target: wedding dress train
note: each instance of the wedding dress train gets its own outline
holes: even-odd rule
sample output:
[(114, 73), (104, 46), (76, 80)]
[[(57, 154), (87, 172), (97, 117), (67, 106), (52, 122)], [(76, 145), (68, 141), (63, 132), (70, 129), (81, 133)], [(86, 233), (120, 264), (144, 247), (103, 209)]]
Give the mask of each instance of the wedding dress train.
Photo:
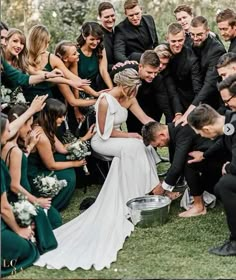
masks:
[(120, 129), (120, 124), (127, 120), (127, 109), (121, 106), (115, 98), (107, 93), (104, 93), (98, 100), (96, 104), (96, 110), (100, 100), (104, 96), (109, 104), (108, 108), (104, 133), (100, 134), (98, 123), (96, 126), (97, 132), (91, 142), (92, 148), (98, 153), (113, 157), (112, 163), (107, 177), (95, 202), (92, 206), (79, 216), (54, 231), (58, 244), (58, 248), (41, 256), (35, 265), (55, 269), (66, 267), (71, 270), (78, 268), (89, 269), (93, 266), (96, 270), (100, 270), (104, 268), (109, 268), (112, 262), (116, 261), (118, 252), (123, 246), (125, 240), (131, 233), (134, 229), (133, 225), (127, 218), (129, 214), (126, 202), (132, 198), (145, 195), (153, 189), (159, 182), (158, 176), (156, 170), (156, 164), (159, 160), (153, 148), (149, 147), (145, 147), (141, 140), (133, 138), (115, 138), (109, 137), (113, 128)]

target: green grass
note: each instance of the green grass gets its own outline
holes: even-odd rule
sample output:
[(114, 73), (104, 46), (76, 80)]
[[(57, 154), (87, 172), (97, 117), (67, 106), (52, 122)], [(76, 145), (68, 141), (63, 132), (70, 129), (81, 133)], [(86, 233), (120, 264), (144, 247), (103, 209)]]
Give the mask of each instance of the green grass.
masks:
[[(208, 254), (208, 249), (213, 246), (218, 245), (228, 237), (228, 231), (222, 207), (218, 204), (217, 207), (208, 211), (207, 215), (203, 216), (185, 219), (178, 218), (178, 214), (181, 210), (179, 206), (179, 199), (171, 204), (169, 219), (165, 225), (158, 227), (145, 229), (136, 227), (135, 230), (126, 241), (123, 248), (118, 254), (117, 262), (113, 263), (109, 269), (105, 269), (101, 271), (91, 270), (87, 271), (80, 269), (71, 272), (67, 269), (55, 270), (50, 270), (33, 266), (9, 278), (14, 279), (150, 279), (161, 278), (178, 279), (182, 278), (189, 279), (197, 279), (236, 278), (236, 257), (219, 257)], [(100, 186), (90, 186), (86, 195), (79, 189), (77, 189), (69, 207), (62, 213), (64, 222), (71, 220), (79, 214), (79, 204), (85, 196), (95, 196), (100, 190)]]

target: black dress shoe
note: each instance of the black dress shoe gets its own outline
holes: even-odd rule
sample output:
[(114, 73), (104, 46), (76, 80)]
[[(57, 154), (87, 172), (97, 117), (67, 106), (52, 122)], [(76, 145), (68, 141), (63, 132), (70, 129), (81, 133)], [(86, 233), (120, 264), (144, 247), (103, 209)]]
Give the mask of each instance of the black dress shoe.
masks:
[(221, 256), (236, 256), (236, 240), (227, 240), (224, 244), (218, 247), (210, 249), (209, 252), (209, 253)]

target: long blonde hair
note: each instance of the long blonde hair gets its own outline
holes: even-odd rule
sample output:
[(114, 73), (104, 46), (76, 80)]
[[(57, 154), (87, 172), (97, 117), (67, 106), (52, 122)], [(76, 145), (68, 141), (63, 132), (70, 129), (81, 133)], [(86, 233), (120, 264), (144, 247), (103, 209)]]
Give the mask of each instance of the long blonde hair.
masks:
[[(22, 45), (23, 43), (24, 47), (18, 56), (13, 56), (10, 63), (12, 66), (23, 71), (24, 72), (28, 72), (28, 53), (26, 45), (26, 38), (24, 34), (21, 30), (14, 28), (12, 28), (8, 31), (6, 39), (7, 43), (8, 43), (12, 36), (16, 34), (18, 35), (21, 43)], [(5, 56), (7, 53), (7, 47), (6, 45), (5, 52)]]
[(50, 34), (47, 28), (43, 25), (38, 24), (38, 25), (33, 26), (30, 30), (27, 39), (27, 45), (29, 52), (29, 64), (34, 67), (37, 68), (40, 64), (42, 59), (41, 55), (45, 52), (50, 39)]
[(124, 95), (128, 97), (132, 94), (135, 89), (137, 91), (138, 88), (142, 83), (137, 71), (136, 70), (131, 68), (128, 68), (121, 71), (114, 75), (114, 83), (118, 86), (122, 86), (122, 88), (127, 87), (125, 88), (129, 88), (127, 92), (123, 92)]

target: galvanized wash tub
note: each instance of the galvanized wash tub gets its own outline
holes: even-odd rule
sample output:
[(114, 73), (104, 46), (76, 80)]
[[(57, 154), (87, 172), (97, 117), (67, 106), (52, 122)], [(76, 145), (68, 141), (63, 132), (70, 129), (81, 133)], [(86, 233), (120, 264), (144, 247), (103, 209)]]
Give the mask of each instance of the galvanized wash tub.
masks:
[(130, 211), (130, 216), (133, 224), (142, 227), (151, 227), (155, 226), (162, 225), (167, 221), (171, 201), (169, 197), (165, 196), (155, 195), (149, 195), (147, 196), (139, 197), (132, 199), (127, 202), (127, 205)]

